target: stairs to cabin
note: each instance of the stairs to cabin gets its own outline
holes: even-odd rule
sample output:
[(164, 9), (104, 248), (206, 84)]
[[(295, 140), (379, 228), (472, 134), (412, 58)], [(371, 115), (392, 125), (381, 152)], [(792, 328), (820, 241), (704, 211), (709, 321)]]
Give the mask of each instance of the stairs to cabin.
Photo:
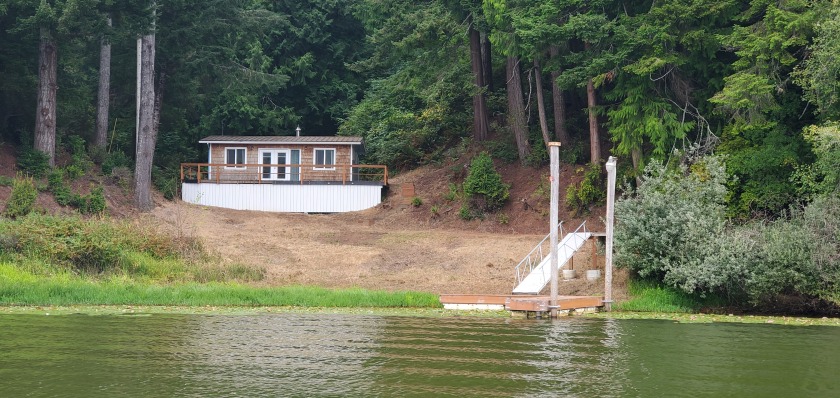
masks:
[[(516, 266), (516, 286), (513, 290), (513, 294), (539, 294), (551, 279), (550, 233)], [(584, 244), (592, 235), (585, 227), (585, 221), (573, 232), (566, 234), (558, 244), (558, 271), (564, 268), (568, 261)], [(559, 234), (563, 234), (562, 224), (561, 222)]]

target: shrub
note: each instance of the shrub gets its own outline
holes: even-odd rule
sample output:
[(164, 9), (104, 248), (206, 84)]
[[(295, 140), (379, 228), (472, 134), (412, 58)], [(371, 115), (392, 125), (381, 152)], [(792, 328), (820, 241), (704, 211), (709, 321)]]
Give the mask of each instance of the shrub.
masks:
[(576, 185), (569, 185), (567, 188), (565, 201), (568, 209), (574, 210), (576, 214), (580, 214), (590, 206), (602, 203), (605, 199), (606, 195), (606, 189), (602, 167), (598, 164), (591, 164), (584, 172), (584, 176), (581, 182)]
[(111, 175), (113, 170), (116, 168), (130, 168), (131, 164), (131, 161), (126, 154), (121, 151), (117, 150), (107, 155), (105, 159), (102, 163), (102, 173), (106, 175)]
[(64, 171), (60, 169), (55, 169), (48, 175), (48, 188), (53, 195), (57, 203), (62, 206), (73, 206), (78, 207), (81, 200), (77, 194), (74, 194), (66, 184), (64, 180)]
[(422, 199), (420, 197), (416, 196), (414, 196), (411, 200), (411, 202), (412, 206), (417, 207), (421, 206), (423, 203)]
[(444, 194), (444, 199), (448, 201), (452, 201), (459, 200), (463, 196), (460, 188), (457, 184), (449, 183), (448, 185), (449, 191)]
[(85, 143), (84, 139), (77, 135), (71, 135), (67, 137), (67, 147), (72, 157), (86, 157), (87, 155), (85, 148)]
[(106, 208), (106, 201), (104, 195), (104, 188), (100, 185), (92, 189), (90, 194), (82, 198), (80, 210), (83, 214), (103, 214)]
[(18, 169), (31, 176), (38, 178), (44, 177), (50, 169), (49, 162), (49, 156), (45, 153), (29, 148), (20, 151), (17, 160), (17, 165)]
[(153, 184), (158, 191), (161, 192), (166, 199), (171, 200), (177, 197), (179, 177), (177, 169), (162, 169), (155, 167), (152, 172), (152, 180)]
[(616, 203), (615, 254), (616, 265), (628, 267), (643, 277), (651, 277), (688, 292), (709, 292), (722, 289), (733, 281), (734, 275), (743, 273), (736, 258), (741, 252), (742, 241), (735, 242), (723, 237), (726, 226), (725, 213), (726, 184), (729, 179), (726, 173), (724, 163), (717, 157), (706, 157), (690, 169), (686, 164), (670, 170), (655, 160), (645, 168), (641, 184), (634, 192), (628, 188), (625, 195)]
[(34, 180), (30, 177), (19, 176), (14, 179), (12, 187), (12, 191), (5, 209), (5, 215), (12, 218), (22, 217), (30, 213), (33, 209), (34, 204), (37, 198), (37, 190), (35, 187)]
[(485, 151), (476, 156), (472, 161), (469, 173), (463, 185), (463, 189), (468, 203), (469, 211), (473, 213), (477, 212), (482, 213), (490, 212), (502, 207), (509, 197), (509, 185), (502, 182), (501, 177), (494, 166), (491, 158)]

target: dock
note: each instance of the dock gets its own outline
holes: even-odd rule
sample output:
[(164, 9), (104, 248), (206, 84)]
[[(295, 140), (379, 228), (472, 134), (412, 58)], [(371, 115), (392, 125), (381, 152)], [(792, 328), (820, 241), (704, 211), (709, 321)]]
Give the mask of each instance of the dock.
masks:
[[(468, 310), (506, 310), (514, 312), (523, 312), (527, 314), (534, 313), (537, 317), (550, 311), (550, 295), (517, 295), (511, 294), (505, 295), (469, 294), (442, 294), (439, 298), (445, 309)], [(558, 313), (569, 314), (575, 312), (593, 312), (603, 305), (603, 298), (599, 296), (558, 296)]]

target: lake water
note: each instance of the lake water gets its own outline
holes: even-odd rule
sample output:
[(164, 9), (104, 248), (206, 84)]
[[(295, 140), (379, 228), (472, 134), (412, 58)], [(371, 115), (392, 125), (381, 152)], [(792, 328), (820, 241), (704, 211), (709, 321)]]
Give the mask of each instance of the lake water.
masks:
[(426, 318), (314, 314), (208, 315), (152, 315), (84, 316), (0, 315), (0, 397), (154, 397), (353, 396), (612, 397), (707, 396), (757, 397), (782, 396), (840, 397), (840, 327), (799, 327), (747, 324), (678, 324), (668, 321), (577, 318), (554, 320), (467, 318)]

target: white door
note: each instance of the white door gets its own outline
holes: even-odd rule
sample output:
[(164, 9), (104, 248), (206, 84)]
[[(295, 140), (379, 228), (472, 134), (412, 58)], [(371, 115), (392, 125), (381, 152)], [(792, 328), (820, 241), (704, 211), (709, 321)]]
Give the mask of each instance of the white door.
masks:
[(289, 165), (290, 154), (288, 149), (262, 149), (259, 151), (260, 155), (260, 163), (265, 165), (261, 167), (262, 180), (290, 181), (290, 175), (288, 171), (288, 167), (283, 167), (282, 165)]

